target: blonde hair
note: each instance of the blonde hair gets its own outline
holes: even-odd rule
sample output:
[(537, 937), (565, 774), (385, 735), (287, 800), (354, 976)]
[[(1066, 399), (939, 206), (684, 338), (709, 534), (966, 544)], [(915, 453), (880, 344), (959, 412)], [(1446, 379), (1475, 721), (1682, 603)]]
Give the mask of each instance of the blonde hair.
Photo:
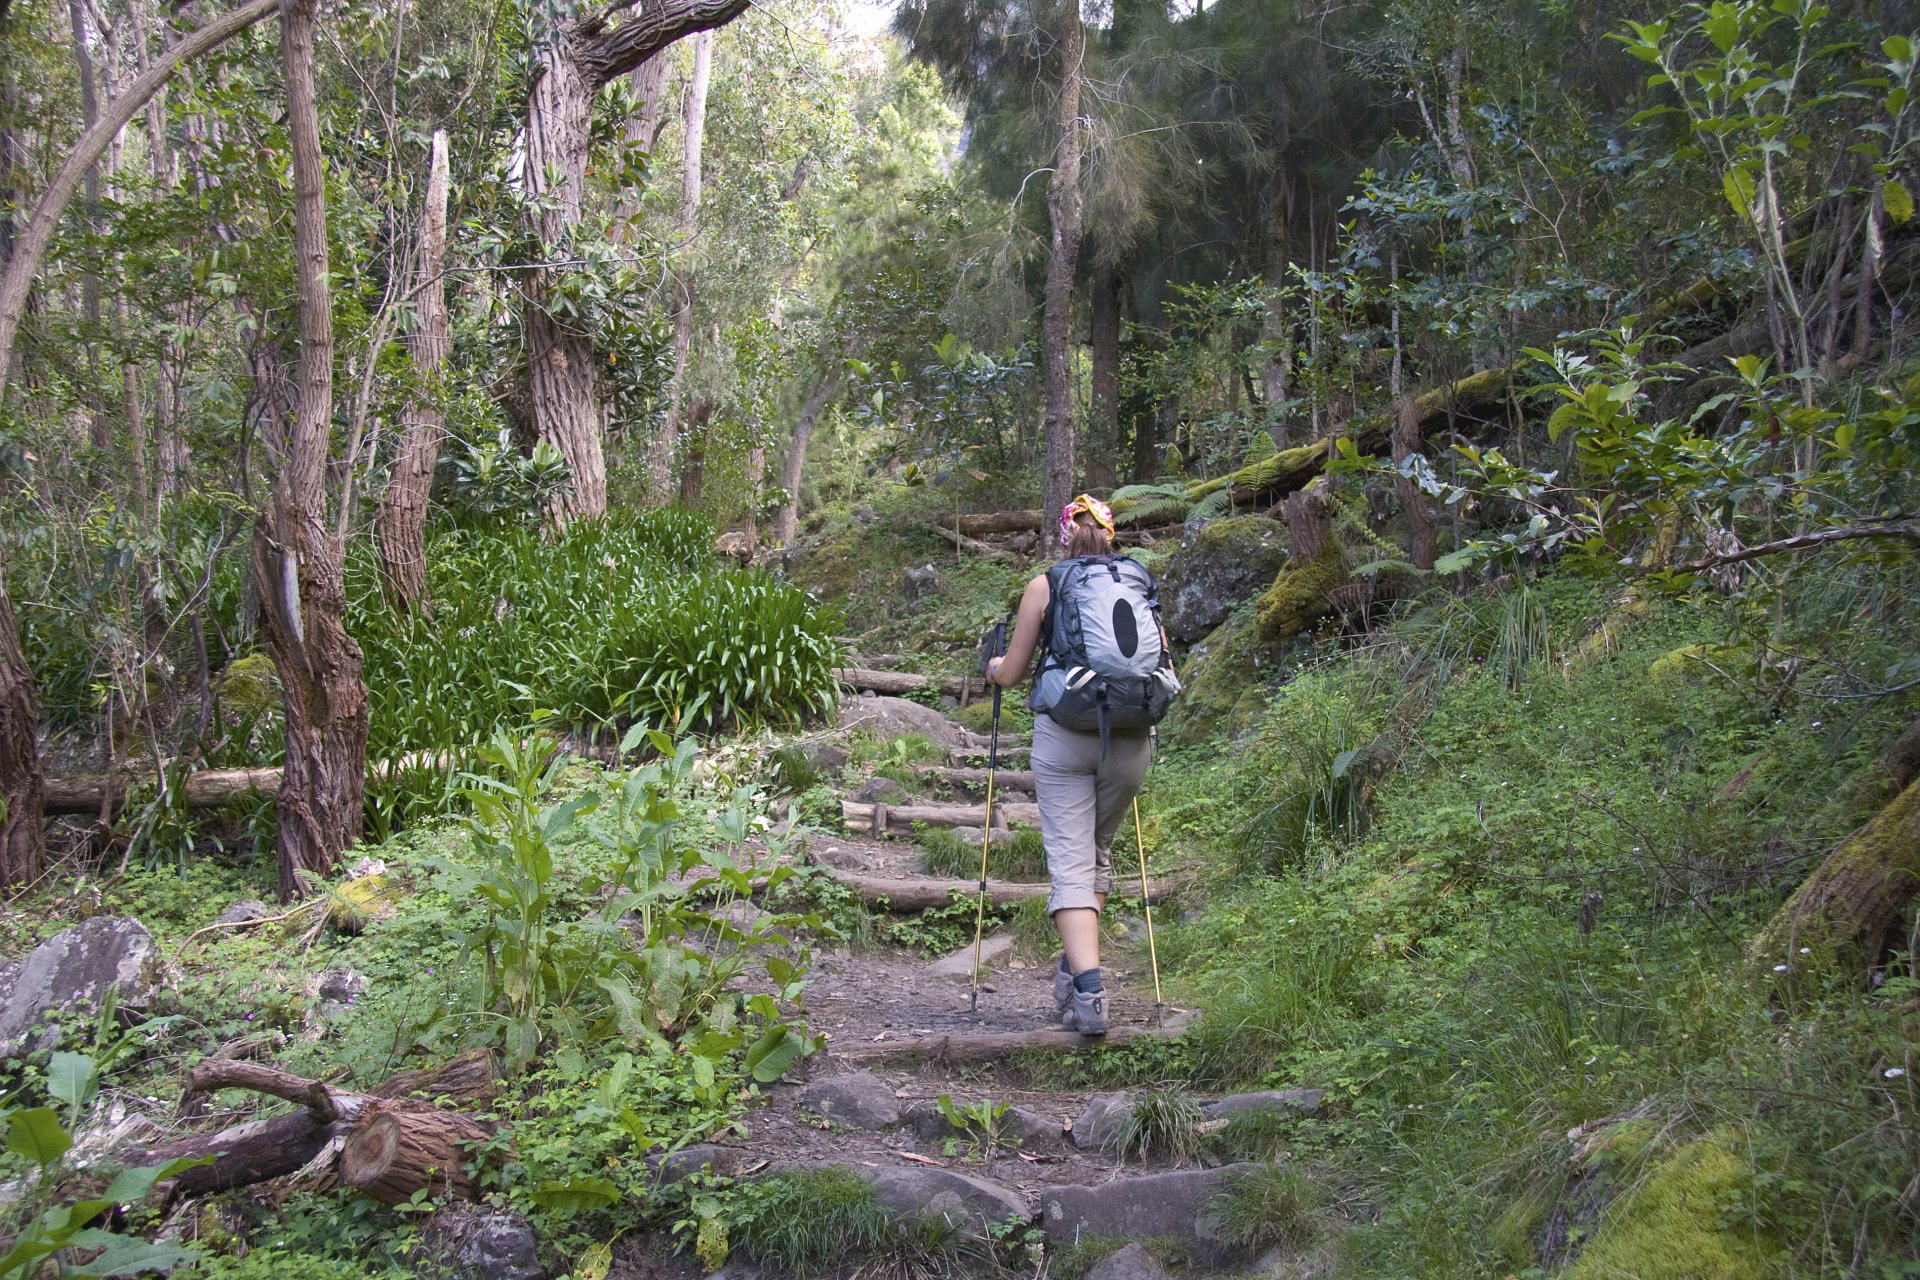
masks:
[(1066, 558), (1107, 555), (1113, 552), (1113, 539), (1106, 529), (1095, 523), (1091, 515), (1083, 512), (1076, 515), (1073, 532), (1065, 551)]

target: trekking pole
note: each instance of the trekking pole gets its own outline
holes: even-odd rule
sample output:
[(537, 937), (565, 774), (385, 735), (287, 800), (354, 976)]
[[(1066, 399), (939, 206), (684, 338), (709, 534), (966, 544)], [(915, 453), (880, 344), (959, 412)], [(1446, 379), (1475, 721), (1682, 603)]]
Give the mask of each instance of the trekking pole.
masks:
[[(992, 715), (982, 841), (970, 999), (970, 1012), (976, 1012), (980, 985), (980, 968), (988, 878), (988, 853), (991, 839), (995, 773), (997, 769), (997, 746), (1000, 723), (1002, 687), (997, 680), (992, 682)], [(1004, 655), (1006, 643), (1006, 625), (1003, 621), (990, 630), (982, 647), (981, 672), (986, 676), (993, 658)]]
[(1164, 1029), (1164, 1004), (1157, 958), (1157, 948), (1151, 910), (1151, 896), (1137, 794), (1132, 802), (1146, 926), (1155, 997), (1156, 1024)]

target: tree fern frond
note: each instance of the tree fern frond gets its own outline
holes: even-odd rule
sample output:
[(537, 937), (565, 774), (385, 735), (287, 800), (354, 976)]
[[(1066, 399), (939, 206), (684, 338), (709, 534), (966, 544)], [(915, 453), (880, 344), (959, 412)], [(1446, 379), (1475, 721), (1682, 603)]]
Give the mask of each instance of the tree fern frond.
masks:
[(1167, 516), (1177, 520), (1185, 517), (1188, 505), (1184, 498), (1159, 498), (1144, 502), (1116, 515), (1116, 524), (1121, 526), (1160, 521)]
[(1234, 509), (1233, 494), (1231, 488), (1222, 488), (1209, 494), (1187, 512), (1187, 521), (1215, 519), (1232, 513)]
[(1116, 489), (1112, 494), (1110, 500), (1114, 502), (1133, 501), (1145, 498), (1177, 498), (1183, 496), (1184, 490), (1180, 485), (1132, 484)]

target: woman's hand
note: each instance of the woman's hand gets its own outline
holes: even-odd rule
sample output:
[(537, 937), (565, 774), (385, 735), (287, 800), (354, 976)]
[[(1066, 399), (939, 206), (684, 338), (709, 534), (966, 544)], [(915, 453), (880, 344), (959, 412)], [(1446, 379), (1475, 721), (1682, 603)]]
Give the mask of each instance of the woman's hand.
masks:
[(988, 661), (986, 672), (986, 679), (991, 682), (998, 683), (998, 672), (1005, 658), (997, 656)]

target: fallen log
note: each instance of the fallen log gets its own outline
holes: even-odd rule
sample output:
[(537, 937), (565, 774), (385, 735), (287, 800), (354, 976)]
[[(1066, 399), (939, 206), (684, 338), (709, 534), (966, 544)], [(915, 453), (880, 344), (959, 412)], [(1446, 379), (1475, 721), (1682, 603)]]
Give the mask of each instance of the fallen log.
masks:
[(1008, 563), (1018, 563), (1020, 558), (1010, 551), (995, 547), (943, 526), (936, 524), (931, 527), (954, 544), (957, 549), (972, 554)]
[[(152, 774), (119, 773), (104, 775), (86, 775), (46, 780), (44, 808), (47, 813), (96, 814), (104, 807), (112, 810), (123, 806), (134, 787), (153, 783)], [(194, 808), (212, 808), (252, 793), (271, 798), (280, 786), (282, 771), (278, 766), (204, 771), (188, 774), (182, 785), (187, 806)]]
[(973, 538), (988, 535), (1042, 530), (1046, 514), (1038, 509), (985, 513), (973, 513), (957, 515), (950, 513), (936, 513), (930, 517), (930, 522), (936, 526)]
[(1184, 1027), (1159, 1028), (1115, 1025), (1103, 1036), (1083, 1036), (1074, 1032), (1052, 1028), (1029, 1031), (972, 1034), (952, 1033), (923, 1036), (910, 1040), (827, 1046), (828, 1054), (854, 1063), (895, 1065), (928, 1060), (946, 1062), (995, 1062), (1017, 1053), (1077, 1053), (1147, 1041), (1176, 1039), (1184, 1033)]
[(844, 687), (895, 696), (931, 688), (952, 697), (974, 696), (984, 693), (987, 687), (984, 678), (976, 676), (931, 676), (914, 673), (858, 668), (836, 668), (835, 679)]
[(447, 1193), (467, 1201), (475, 1198), (475, 1184), (465, 1170), (471, 1147), (490, 1139), (492, 1129), (460, 1112), (437, 1108), (420, 1108), (389, 1099), (369, 1105), (365, 1116), (345, 1139), (338, 1162), (341, 1181), (388, 1206), (405, 1203), (423, 1188), (436, 1197)]
[[(849, 830), (877, 835), (893, 833), (911, 834), (915, 823), (931, 827), (985, 826), (989, 818), (984, 805), (924, 806), (873, 804), (843, 800), (841, 805), (844, 822)], [(1040, 825), (1038, 804), (1017, 803), (993, 805), (994, 825), (1015, 824), (1036, 828)]]

